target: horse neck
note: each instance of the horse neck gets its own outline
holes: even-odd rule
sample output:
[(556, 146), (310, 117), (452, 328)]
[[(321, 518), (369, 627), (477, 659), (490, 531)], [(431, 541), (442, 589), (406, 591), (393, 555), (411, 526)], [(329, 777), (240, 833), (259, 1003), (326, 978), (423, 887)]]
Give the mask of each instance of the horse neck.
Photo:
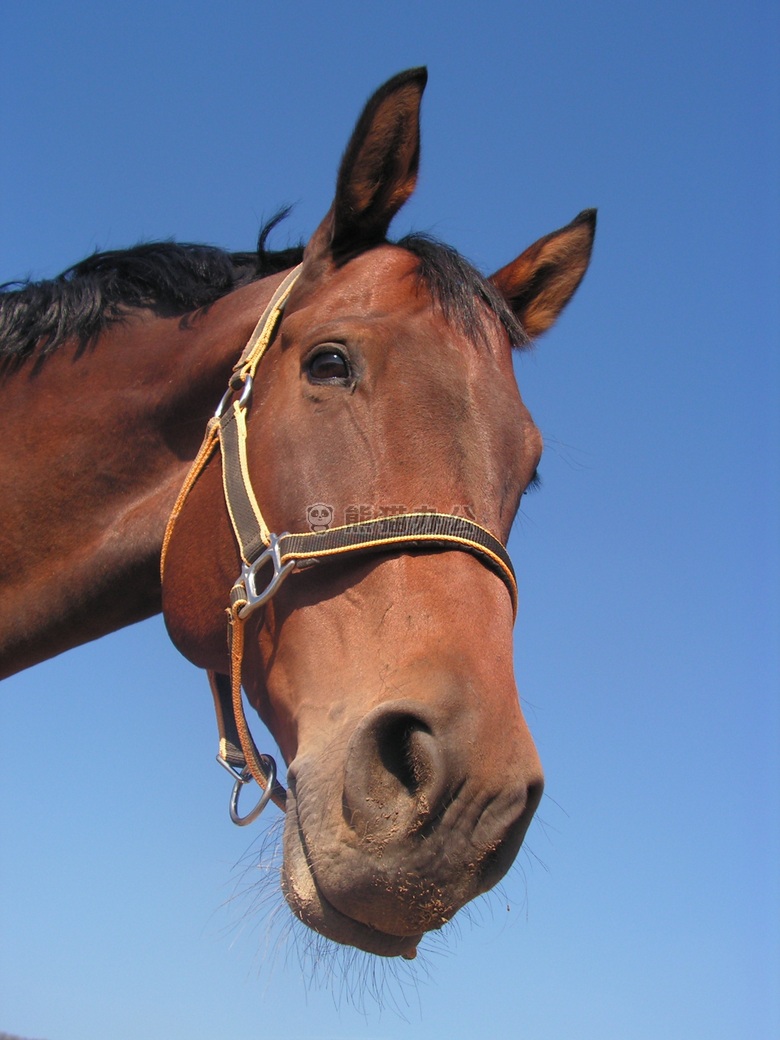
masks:
[(0, 478), (0, 678), (160, 611), (159, 557), (167, 518), (234, 363), (279, 279), (275, 276), (242, 288), (203, 310), (181, 318), (158, 318), (146, 311), (133, 312), (85, 350), (68, 343), (42, 362), (29, 361), (0, 379), (4, 426)]

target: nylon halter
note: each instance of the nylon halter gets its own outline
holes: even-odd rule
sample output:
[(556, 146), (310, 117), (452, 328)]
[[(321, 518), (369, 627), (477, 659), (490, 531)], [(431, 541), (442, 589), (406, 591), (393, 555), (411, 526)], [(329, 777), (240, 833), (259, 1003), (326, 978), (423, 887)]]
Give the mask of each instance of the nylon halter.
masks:
[[(231, 820), (241, 826), (255, 819), (270, 799), (283, 810), (287, 793), (276, 779), (276, 764), (271, 756), (259, 754), (247, 724), (243, 707), (241, 680), (245, 623), (254, 611), (270, 600), (290, 573), (354, 554), (454, 549), (469, 552), (503, 579), (517, 613), (517, 584), (512, 564), (504, 545), (486, 529), (464, 517), (432, 512), (403, 513), (315, 532), (274, 534), (268, 529), (253, 489), (247, 458), (247, 419), (257, 367), (273, 339), (285, 305), (299, 275), (300, 265), (285, 277), (262, 314), (234, 369), (226, 392), (206, 431), (205, 438), (177, 499), (167, 525), (162, 550), (162, 571), (173, 530), (190, 490), (218, 446), (221, 453), (224, 496), (241, 559), (241, 571), (230, 592), (228, 612), (228, 640), (230, 651), (230, 677), (209, 671), (220, 737), (217, 759), (236, 779), (230, 805)], [(254, 809), (242, 817), (238, 812), (238, 796), (243, 785), (254, 779), (264, 792)]]

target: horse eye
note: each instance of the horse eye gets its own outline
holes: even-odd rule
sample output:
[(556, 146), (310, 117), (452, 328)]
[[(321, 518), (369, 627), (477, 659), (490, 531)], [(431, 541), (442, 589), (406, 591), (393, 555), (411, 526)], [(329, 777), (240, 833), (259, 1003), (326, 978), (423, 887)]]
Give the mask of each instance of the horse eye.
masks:
[(325, 349), (316, 353), (307, 363), (307, 371), (311, 380), (318, 382), (325, 382), (334, 381), (345, 382), (349, 380), (351, 375), (349, 365), (346, 359), (339, 351), (332, 349)]

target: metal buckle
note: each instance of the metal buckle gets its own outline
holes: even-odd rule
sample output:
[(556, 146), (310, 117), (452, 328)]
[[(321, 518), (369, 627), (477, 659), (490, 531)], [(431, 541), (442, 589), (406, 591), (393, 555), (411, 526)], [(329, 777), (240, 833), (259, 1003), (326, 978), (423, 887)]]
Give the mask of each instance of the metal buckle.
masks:
[(217, 761), (234, 777), (235, 781), (231, 795), (229, 809), (231, 821), (238, 826), (245, 826), (251, 824), (261, 813), (271, 798), (276, 781), (277, 771), (276, 762), (272, 756), (263, 754), (262, 759), (267, 772), (267, 785), (256, 805), (244, 816), (239, 815), (238, 808), (239, 795), (242, 788), (254, 779), (247, 764), (240, 773), (218, 754)]
[[(243, 562), (238, 584), (243, 584), (247, 603), (237, 612), (240, 618), (245, 619), (256, 609), (264, 604), (275, 594), (283, 580), (296, 567), (296, 560), (291, 560), (282, 565), (279, 544), (281, 539), (287, 536), (285, 532), (281, 535), (270, 534), (270, 544), (261, 555), (250, 565)], [(256, 581), (259, 570), (269, 562), (273, 565), (273, 574), (268, 584), (261, 592), (257, 591)]]

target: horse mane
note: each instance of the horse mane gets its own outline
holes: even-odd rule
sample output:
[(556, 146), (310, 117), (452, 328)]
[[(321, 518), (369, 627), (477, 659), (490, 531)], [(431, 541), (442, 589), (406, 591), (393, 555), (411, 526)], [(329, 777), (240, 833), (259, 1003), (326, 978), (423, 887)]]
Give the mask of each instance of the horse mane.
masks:
[[(48, 280), (11, 282), (0, 285), (0, 360), (19, 363), (33, 354), (42, 359), (68, 340), (76, 337), (83, 349), (131, 309), (150, 308), (162, 317), (179, 316), (208, 305), (244, 285), (295, 266), (303, 257), (303, 245), (280, 250), (269, 250), (266, 245), (269, 234), (289, 213), (285, 208), (261, 227), (256, 252), (229, 252), (213, 246), (169, 241), (141, 244), (128, 249), (97, 252)], [(526, 334), (497, 290), (457, 251), (425, 234), (410, 234), (395, 244), (418, 257), (418, 277), (425, 283), (446, 317), (476, 339), (484, 338), (483, 304), (499, 318), (515, 347), (527, 344)]]
[(213, 246), (167, 241), (141, 244), (128, 249), (97, 252), (48, 280), (11, 282), (0, 285), (0, 358), (21, 361), (33, 354), (43, 358), (70, 338), (77, 338), (83, 348), (99, 336), (111, 324), (121, 320), (127, 309), (150, 308), (161, 316), (178, 316), (208, 305), (245, 284), (296, 265), (300, 248), (271, 251), (265, 247), (268, 235), (287, 213), (281, 210), (260, 231), (256, 252), (229, 252)]

